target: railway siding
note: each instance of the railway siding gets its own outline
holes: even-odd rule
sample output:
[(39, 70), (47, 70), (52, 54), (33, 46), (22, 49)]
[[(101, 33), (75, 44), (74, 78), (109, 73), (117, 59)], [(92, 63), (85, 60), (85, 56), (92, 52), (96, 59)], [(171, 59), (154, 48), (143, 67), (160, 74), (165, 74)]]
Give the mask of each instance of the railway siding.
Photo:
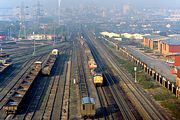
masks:
[(69, 119), (73, 119), (80, 118), (79, 115), (80, 117), (80, 112), (79, 105), (80, 107), (79, 97), (80, 99), (79, 94), (80, 92), (79, 91), (78, 84), (77, 86), (78, 80), (78, 72), (77, 57), (77, 43), (76, 45), (74, 41), (73, 43), (73, 47), (72, 56), (73, 59), (72, 60), (71, 66), (72, 64), (71, 73), (72, 73), (71, 76), (72, 80), (71, 81), (70, 100), (70, 108), (69, 115)]
[(0, 101), (1, 99), (0, 105), (0, 109), (2, 109), (3, 105), (6, 103), (9, 98), (15, 91), (18, 86), (23, 80), (23, 77), (24, 79), (27, 75), (27, 72), (28, 74), (31, 70), (31, 67), (30, 66), (37, 60), (41, 58), (36, 58), (38, 59), (34, 59), (29, 62), (28, 66), (24, 67), (18, 75), (13, 78), (13, 80), (1, 91), (0, 96)]
[[(66, 78), (65, 80), (66, 75), (64, 74), (62, 74), (60, 77), (60, 79), (56, 95), (57, 97), (55, 99), (54, 105), (55, 104), (53, 108), (52, 116), (52, 120), (60, 119), (61, 118), (61, 114), (62, 110), (61, 108), (63, 100), (64, 89), (63, 85), (64, 87), (65, 85)], [(62, 62), (60, 68), (62, 73), (67, 73), (66, 72), (67, 67), (67, 63), (66, 61), (62, 67)], [(58, 97), (61, 96), (63, 97)]]
[(36, 90), (35, 94), (32, 101), (31, 102), (29, 107), (28, 108), (27, 112), (25, 116), (25, 120), (29, 120), (33, 119), (33, 117), (38, 105), (42, 94), (44, 90), (46, 85), (47, 85), (48, 81), (47, 83), (47, 77), (45, 77), (42, 83), (42, 81), (39, 81), (39, 85), (40, 84)]
[(71, 76), (70, 78), (71, 74), (71, 70), (70, 72), (71, 68), (71, 61), (68, 61), (68, 64), (66, 65), (68, 65), (66, 73), (66, 81), (65, 86), (63, 100), (62, 109), (61, 113), (62, 111), (61, 115), (61, 119), (66, 120), (70, 119), (69, 118), (69, 106), (70, 92), (70, 82)]
[(51, 88), (49, 97), (48, 98), (48, 102), (47, 102), (43, 116), (43, 119), (45, 120), (49, 120), (51, 118), (51, 114), (53, 110), (54, 102), (56, 96), (56, 92), (57, 90), (58, 84), (60, 77), (58, 76), (53, 77), (54, 81), (53, 80), (53, 84)]
[(46, 119), (60, 119), (61, 108), (62, 104), (62, 97), (59, 96), (63, 96), (64, 87), (63, 87), (65, 84), (65, 78), (64, 74), (66, 70), (67, 63), (65, 62), (66, 58), (65, 53), (67, 56), (68, 52), (68, 51), (64, 52), (63, 52), (56, 62), (56, 66), (54, 66), (52, 76), (48, 76), (49, 79), (51, 79), (47, 81), (49, 81), (49, 85), (47, 86), (47, 90), (42, 94), (46, 94), (45, 95), (39, 106), (38, 104), (39, 110), (36, 111), (34, 116), (33, 119), (41, 119), (39, 120)]

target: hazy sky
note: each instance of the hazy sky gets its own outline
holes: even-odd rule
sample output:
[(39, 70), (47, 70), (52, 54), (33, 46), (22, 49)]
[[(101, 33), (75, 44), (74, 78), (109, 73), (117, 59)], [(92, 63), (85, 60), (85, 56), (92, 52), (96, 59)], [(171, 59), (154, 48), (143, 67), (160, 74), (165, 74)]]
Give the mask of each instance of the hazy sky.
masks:
[[(109, 7), (114, 6), (121, 6), (123, 4), (128, 4), (126, 3), (133, 5), (131, 6), (140, 7), (152, 7), (169, 8), (180, 8), (180, 0), (61, 0), (62, 2), (62, 6), (71, 6), (87, 4), (96, 4), (98, 6), (105, 6)], [(0, 7), (9, 7), (16, 6), (22, 2), (20, 1), (25, 1), (28, 5), (32, 5), (38, 2), (36, 1), (38, 0), (0, 0)], [(59, 0), (39, 0), (46, 6), (50, 6), (57, 5), (57, 1)]]

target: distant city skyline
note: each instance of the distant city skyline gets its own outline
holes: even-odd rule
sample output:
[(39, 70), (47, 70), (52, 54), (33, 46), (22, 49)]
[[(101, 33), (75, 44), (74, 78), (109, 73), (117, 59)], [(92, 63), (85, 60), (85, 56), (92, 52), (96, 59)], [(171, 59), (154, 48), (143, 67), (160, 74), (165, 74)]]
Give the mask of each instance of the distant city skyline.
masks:
[[(122, 7), (123, 4), (129, 4), (134, 7), (149, 8), (175, 8), (180, 9), (180, 1), (178, 0), (144, 0), (110, 0), (105, 2), (104, 0), (62, 0), (62, 4), (60, 4), (64, 7), (70, 7), (84, 5), (89, 5), (89, 4), (105, 7), (110, 7), (114, 6), (119, 7), (117, 6)], [(0, 8), (7, 7), (13, 7), (17, 6), (23, 1), (25, 1), (23, 2), (29, 5), (33, 5), (36, 4), (38, 0), (30, 0), (29, 1), (25, 0), (9, 0), (11, 1), (4, 0), (0, 0)], [(41, 1), (44, 6), (47, 7), (57, 7), (58, 0), (39, 0), (40, 1)]]

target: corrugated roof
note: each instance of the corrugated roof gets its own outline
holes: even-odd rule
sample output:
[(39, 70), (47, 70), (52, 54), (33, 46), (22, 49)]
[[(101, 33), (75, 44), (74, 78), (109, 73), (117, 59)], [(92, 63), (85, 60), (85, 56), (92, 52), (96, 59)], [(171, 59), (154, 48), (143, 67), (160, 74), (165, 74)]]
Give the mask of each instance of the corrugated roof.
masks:
[(144, 37), (150, 39), (154, 40), (162, 38), (166, 38), (168, 37), (157, 35), (149, 35), (151, 36), (146, 36)]
[(177, 66), (176, 69), (179, 70), (180, 70), (180, 66)]
[(83, 97), (85, 98), (82, 98), (82, 104), (95, 104), (95, 102), (94, 98), (87, 97)]
[(175, 53), (166, 55), (167, 57), (170, 56), (180, 56), (180, 51), (179, 53)]
[(170, 39), (159, 41), (165, 43), (169, 45), (180, 45), (180, 40), (175, 39), (171, 38), (173, 39), (170, 38)]

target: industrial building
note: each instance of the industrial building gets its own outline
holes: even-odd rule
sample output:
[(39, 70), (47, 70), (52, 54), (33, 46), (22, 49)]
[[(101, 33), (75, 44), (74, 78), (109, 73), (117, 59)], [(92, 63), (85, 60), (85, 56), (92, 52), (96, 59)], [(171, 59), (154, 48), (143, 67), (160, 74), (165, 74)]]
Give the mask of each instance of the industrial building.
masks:
[(174, 57), (174, 66), (180, 66), (180, 53), (178, 53), (170, 55)]
[(180, 40), (175, 39), (171, 38), (170, 38), (166, 40), (161, 40), (159, 43), (158, 47), (158, 51), (164, 55), (175, 53), (176, 53), (180, 52)]
[(172, 61), (174, 62), (172, 62), (174, 66), (174, 71), (173, 69), (174, 73), (177, 73), (177, 67), (180, 66), (180, 53), (177, 53), (173, 54), (169, 54), (165, 56)]
[(110, 32), (101, 32), (100, 34), (103, 36), (111, 38), (119, 38), (120, 36), (121, 35), (116, 33)]
[(145, 36), (143, 39), (143, 45), (150, 48), (151, 49), (160, 53), (165, 56), (169, 54), (177, 53), (180, 52), (180, 40), (176, 39), (172, 37), (166, 37), (158, 35), (154, 35), (149, 36)]
[(28, 40), (51, 40), (55, 37), (57, 36), (53, 34), (32, 34), (28, 36)]
[(167, 35), (170, 37), (175, 39), (180, 40), (180, 34), (170, 34), (172, 35)]
[(142, 40), (144, 35), (142, 34), (134, 33), (136, 34), (124, 33), (122, 34), (121, 35), (122, 38), (135, 39)]
[(2, 35), (2, 37), (0, 34), (0, 40), (5, 40), (6, 38), (7, 37)]
[(177, 69), (177, 75), (176, 82), (176, 86), (180, 87), (180, 66), (178, 66)]
[(158, 46), (160, 41), (165, 40), (168, 38), (163, 36), (157, 35), (152, 35), (150, 36), (145, 36), (143, 39), (143, 45), (152, 49), (155, 50), (160, 51), (158, 49), (159, 47)]

